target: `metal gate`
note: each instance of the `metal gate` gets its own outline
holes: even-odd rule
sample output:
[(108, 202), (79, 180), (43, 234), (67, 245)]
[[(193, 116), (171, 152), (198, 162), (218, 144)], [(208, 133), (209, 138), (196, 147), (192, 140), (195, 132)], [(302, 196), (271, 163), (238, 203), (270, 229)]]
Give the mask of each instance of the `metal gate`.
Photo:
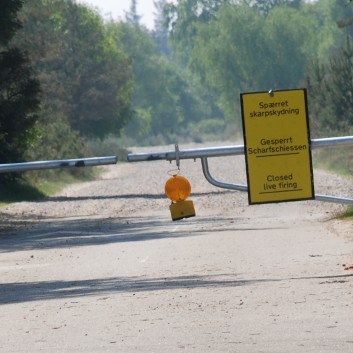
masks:
[[(170, 162), (175, 160), (178, 167), (181, 159), (196, 159), (200, 158), (202, 167), (203, 173), (208, 182), (217, 187), (245, 192), (248, 192), (248, 186), (246, 185), (229, 183), (217, 180), (210, 174), (208, 163), (208, 158), (215, 157), (222, 157), (227, 156), (240, 155), (245, 153), (245, 149), (244, 145), (204, 148), (179, 150), (179, 147), (176, 143), (174, 151), (170, 151), (155, 153), (144, 153), (128, 154), (127, 158), (129, 162), (154, 161), (163, 160), (170, 161)], [(347, 136), (343, 137), (339, 137), (316, 139), (310, 139), (310, 148), (313, 149), (327, 147), (338, 147), (350, 145), (353, 145), (353, 136)], [(353, 204), (353, 199), (325, 195), (315, 194), (315, 200), (321, 201), (341, 203), (349, 204)]]
[[(175, 150), (156, 153), (146, 153), (128, 154), (127, 159), (130, 162), (155, 161), (162, 160), (171, 161), (175, 160), (178, 167), (181, 159), (200, 159), (204, 176), (208, 182), (217, 187), (245, 192), (249, 191), (247, 185), (229, 183), (217, 180), (210, 174), (208, 163), (208, 158), (241, 155), (245, 153), (245, 149), (244, 145), (191, 149), (179, 150), (179, 147), (176, 143)], [(0, 173), (11, 172), (20, 172), (34, 170), (52, 169), (70, 167), (85, 167), (107, 165), (112, 164), (116, 164), (118, 160), (116, 156), (110, 156), (106, 157), (99, 157), (75, 159), (59, 160), (4, 164), (0, 164)], [(311, 149), (327, 147), (337, 147), (353, 145), (353, 136), (347, 136), (343, 137), (339, 137), (316, 139), (311, 139), (310, 144)], [(353, 204), (353, 199), (325, 195), (315, 194), (315, 199), (319, 201), (334, 202), (338, 203)]]

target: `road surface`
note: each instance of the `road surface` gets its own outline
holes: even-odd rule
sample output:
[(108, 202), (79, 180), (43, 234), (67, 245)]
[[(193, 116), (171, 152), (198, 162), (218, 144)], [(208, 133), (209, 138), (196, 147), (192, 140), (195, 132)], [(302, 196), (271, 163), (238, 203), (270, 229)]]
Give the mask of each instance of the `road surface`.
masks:
[[(132, 353), (215, 352), (244, 353), (349, 353), (353, 352), (353, 270), (345, 270), (344, 264), (353, 262), (353, 238), (350, 221), (337, 221), (333, 217), (345, 207), (314, 201), (295, 202), (249, 206), (246, 194), (215, 188), (203, 179), (199, 161), (181, 161), (181, 173), (190, 180), (197, 216), (172, 223), (169, 212), (169, 202), (163, 193), (169, 170), (176, 167), (166, 162), (126, 163), (108, 167), (100, 180), (68, 187), (59, 194), (43, 201), (18, 203), (1, 209), (2, 228), (7, 230), (0, 238), (0, 310), (0, 352), (8, 353), (111, 352)], [(244, 160), (240, 157), (228, 157), (210, 161), (210, 169), (216, 178), (229, 182), (245, 183)], [(353, 195), (352, 181), (321, 171), (315, 171), (315, 187), (319, 193)]]

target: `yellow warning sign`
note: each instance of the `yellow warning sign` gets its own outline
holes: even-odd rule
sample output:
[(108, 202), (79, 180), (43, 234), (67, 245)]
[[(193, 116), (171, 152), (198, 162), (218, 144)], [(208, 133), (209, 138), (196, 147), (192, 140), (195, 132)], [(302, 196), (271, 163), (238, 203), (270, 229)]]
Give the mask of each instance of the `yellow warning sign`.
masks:
[(249, 204), (303, 200), (314, 198), (314, 190), (310, 141), (310, 135), (307, 108), (306, 90), (302, 89), (292, 90), (276, 91), (241, 94), (243, 128), (247, 175)]

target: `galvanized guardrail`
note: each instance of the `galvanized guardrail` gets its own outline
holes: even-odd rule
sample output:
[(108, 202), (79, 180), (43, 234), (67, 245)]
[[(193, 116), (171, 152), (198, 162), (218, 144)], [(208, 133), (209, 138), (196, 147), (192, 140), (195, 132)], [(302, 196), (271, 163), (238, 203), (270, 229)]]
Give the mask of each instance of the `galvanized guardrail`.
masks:
[(54, 169), (70, 167), (86, 167), (106, 165), (112, 164), (116, 164), (119, 159), (115, 156), (109, 156), (107, 157), (97, 157), (74, 159), (43, 161), (28, 162), (7, 164), (0, 164), (0, 173), (11, 172), (21, 172), (35, 170)]
[[(216, 187), (246, 192), (249, 190), (247, 185), (228, 183), (217, 180), (213, 178), (209, 171), (207, 158), (214, 157), (220, 157), (237, 155), (241, 155), (245, 153), (245, 149), (244, 145), (204, 148), (179, 150), (179, 146), (175, 144), (175, 150), (155, 153), (144, 153), (128, 154), (127, 159), (130, 162), (155, 161), (161, 160), (176, 161), (178, 166), (181, 159), (196, 159), (200, 158), (202, 167), (203, 173), (207, 181)], [(311, 149), (326, 147), (340, 147), (349, 145), (353, 145), (353, 136), (346, 136), (344, 137), (339, 137), (316, 139), (311, 139), (310, 144)], [(353, 204), (353, 199), (340, 197), (315, 194), (315, 199), (321, 201), (341, 203), (349, 204)]]

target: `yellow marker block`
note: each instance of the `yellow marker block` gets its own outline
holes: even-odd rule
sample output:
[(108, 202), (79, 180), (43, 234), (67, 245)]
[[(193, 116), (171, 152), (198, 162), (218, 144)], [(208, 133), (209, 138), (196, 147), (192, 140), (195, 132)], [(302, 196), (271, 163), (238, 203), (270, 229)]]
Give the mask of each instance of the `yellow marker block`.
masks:
[(181, 201), (174, 203), (171, 204), (170, 207), (171, 216), (173, 221), (179, 220), (184, 218), (193, 217), (195, 216), (195, 211), (193, 203), (190, 199), (186, 201)]

